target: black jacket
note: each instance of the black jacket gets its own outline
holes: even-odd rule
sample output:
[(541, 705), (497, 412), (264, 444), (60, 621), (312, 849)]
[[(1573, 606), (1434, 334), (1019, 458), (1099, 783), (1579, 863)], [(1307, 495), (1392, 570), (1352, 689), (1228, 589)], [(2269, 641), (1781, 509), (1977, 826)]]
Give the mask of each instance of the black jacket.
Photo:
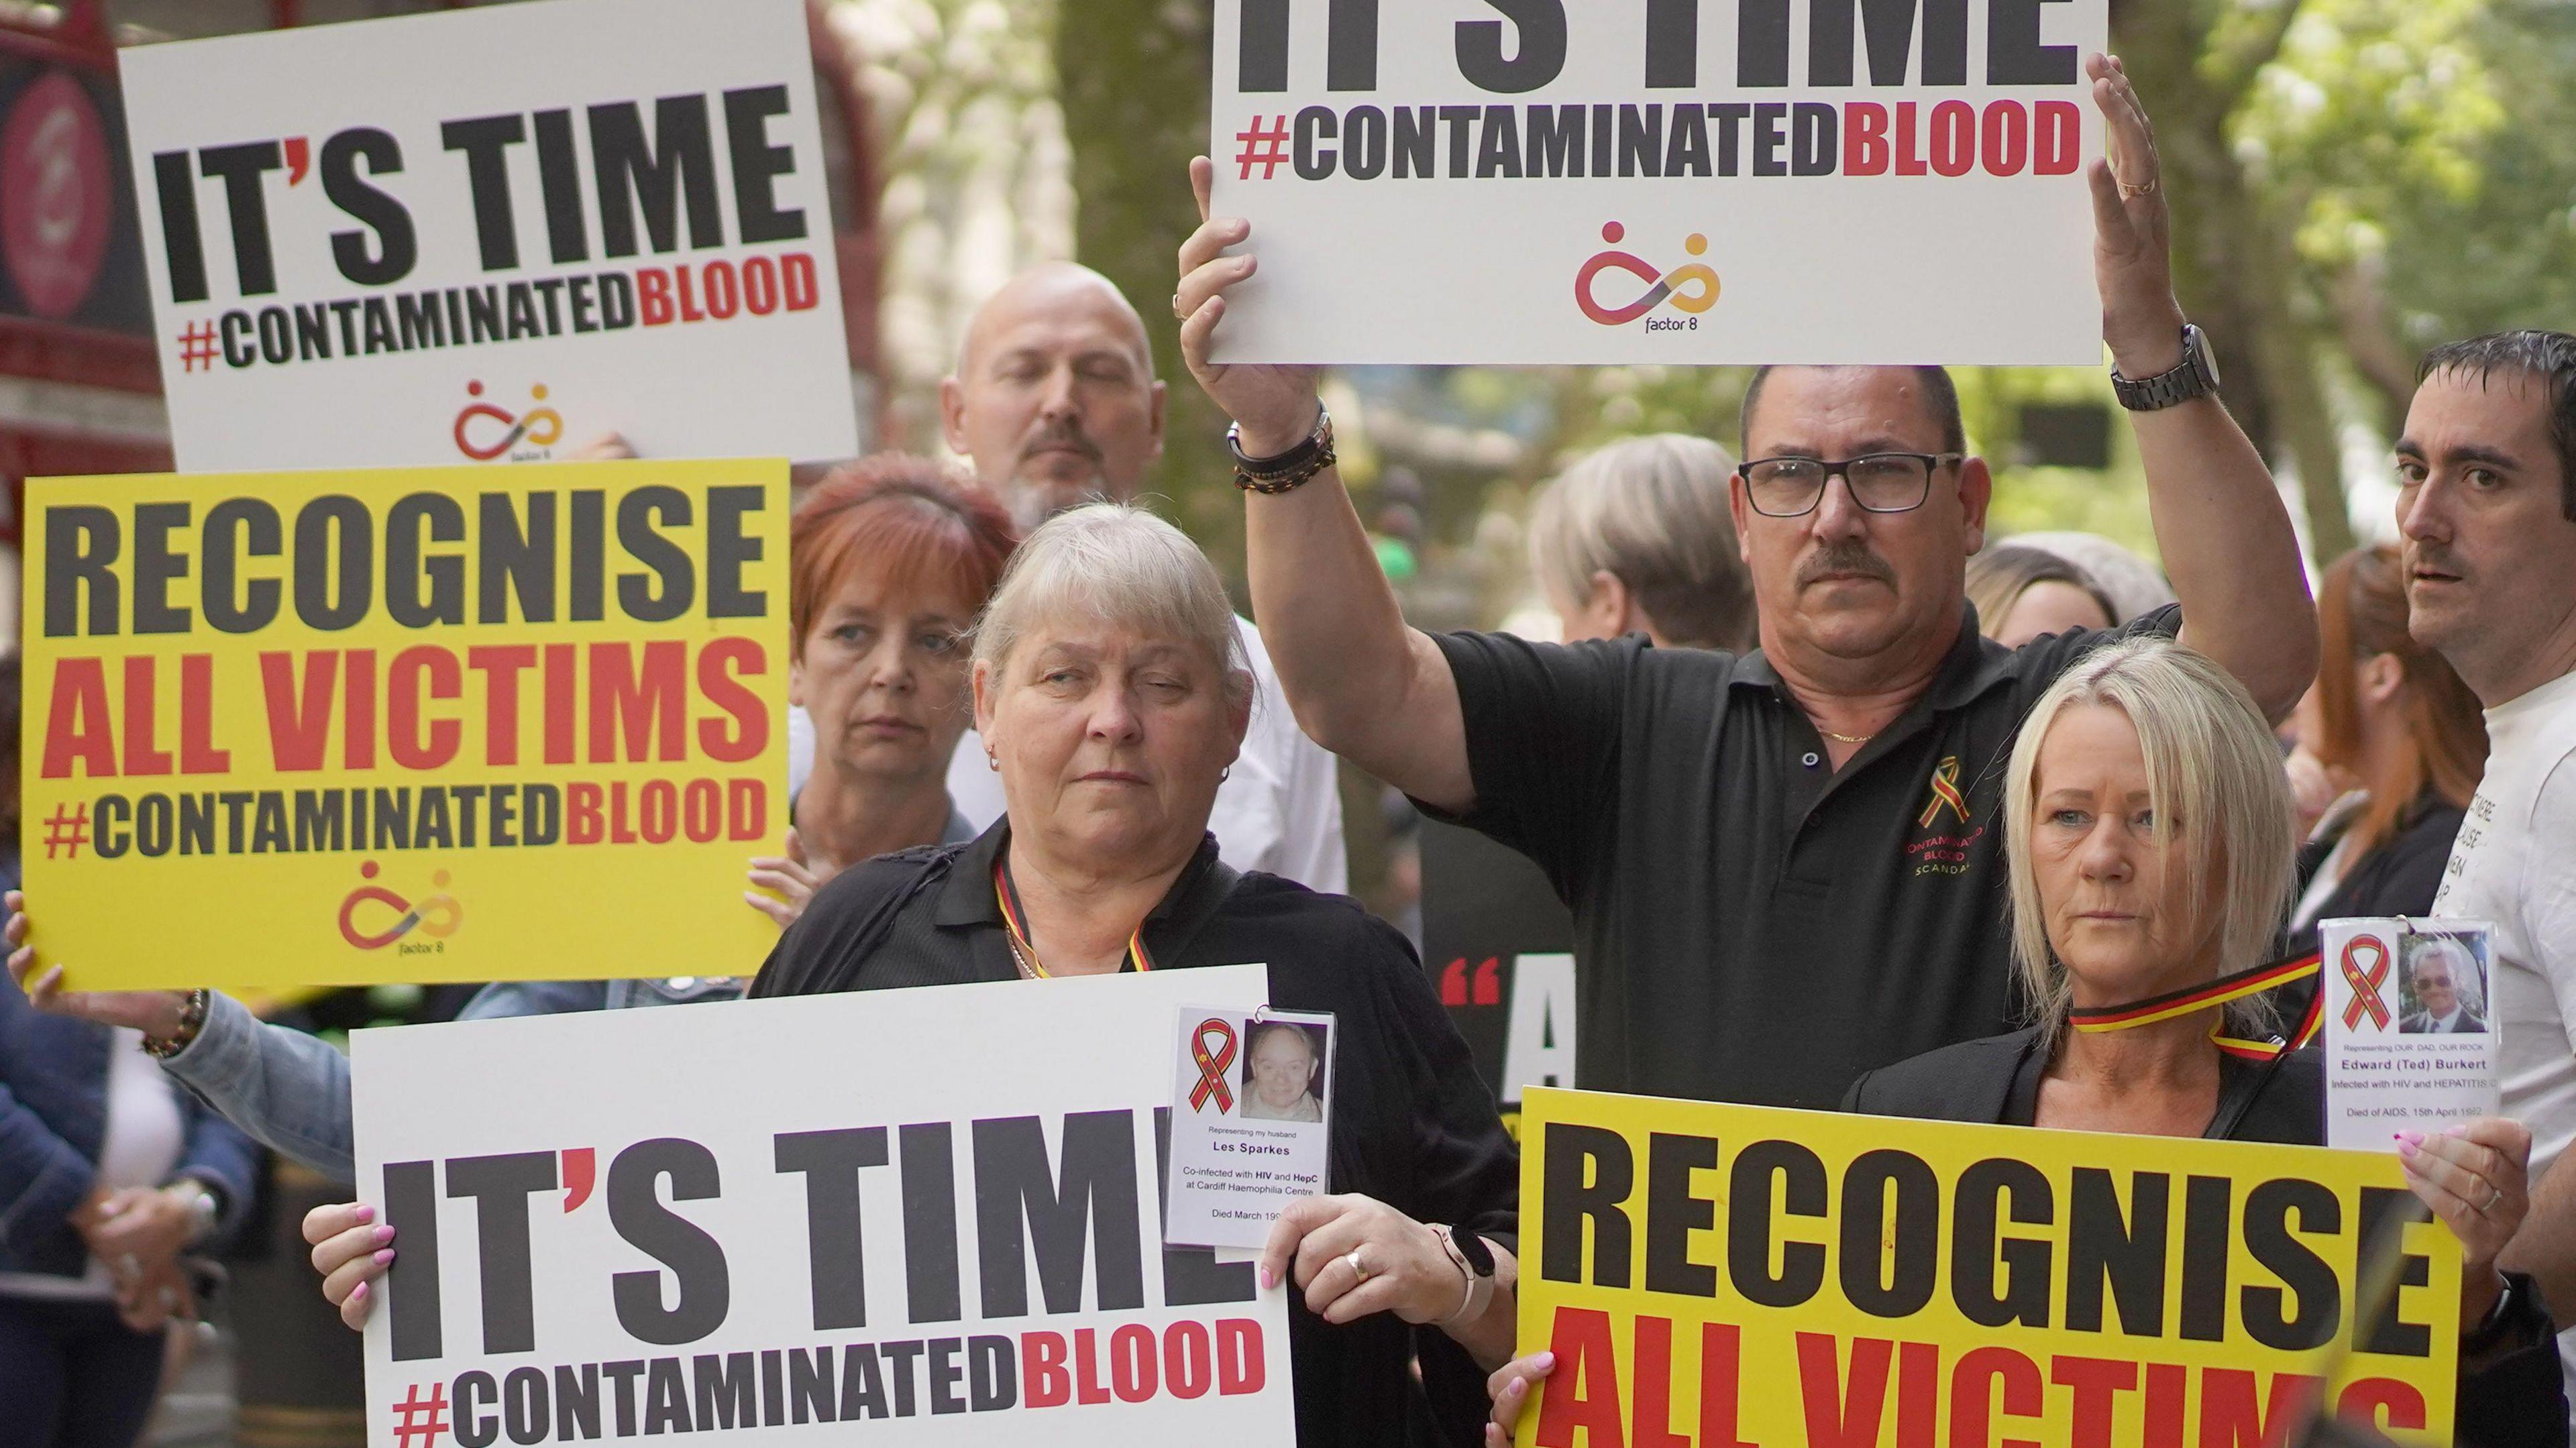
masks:
[[(1222, 864), (1211, 836), (1140, 928), (1149, 961), (1157, 971), (1257, 961), (1269, 966), (1272, 1006), (1335, 1013), (1338, 1032), (1328, 1159), (1332, 1191), (1365, 1193), (1421, 1221), (1458, 1223), (1511, 1246), (1517, 1223), (1518, 1156), (1468, 1050), (1406, 939), (1344, 897), (1323, 895), (1265, 873), (1238, 874)], [(782, 938), (749, 993), (763, 997), (1018, 979), (996, 895), (994, 867), (1010, 836), (1006, 818), (970, 843), (907, 850), (853, 866), (826, 884)], [(1338, 1326), (1322, 1322), (1291, 1293), (1290, 1325), (1300, 1448), (1368, 1448), (1477, 1442), (1486, 1409), (1482, 1371), (1437, 1328), (1414, 1330), (1387, 1312)], [(1252, 1293), (1251, 1267), (1199, 1264), (1230, 1295)]]
[[(2401, 818), (2399, 831), (2356, 862), (2306, 925), (2290, 931), (2284, 957), (2310, 954), (2318, 948), (2317, 920), (2357, 917), (2418, 916), (2429, 914), (2465, 813), (2428, 792), (2415, 801)], [(2343, 835), (2339, 832), (2303, 846), (2298, 857), (2298, 880), (2302, 893)]]
[[(1863, 1075), (1846, 1094), (1842, 1109), (1877, 1115), (2031, 1126), (2039, 1081), (2051, 1052), (2037, 1027), (1942, 1048)], [(2553, 1327), (2532, 1280), (2512, 1273), (2518, 1291), (2503, 1335), (2510, 1346), (2487, 1353), (2475, 1371), (2464, 1361), (2457, 1396), (2455, 1442), (2462, 1448), (2568, 1448), (2568, 1418)], [(2324, 1076), (2318, 1051), (2294, 1051), (2270, 1068), (2223, 1056), (2220, 1103), (2207, 1136), (2290, 1145), (2324, 1145)]]

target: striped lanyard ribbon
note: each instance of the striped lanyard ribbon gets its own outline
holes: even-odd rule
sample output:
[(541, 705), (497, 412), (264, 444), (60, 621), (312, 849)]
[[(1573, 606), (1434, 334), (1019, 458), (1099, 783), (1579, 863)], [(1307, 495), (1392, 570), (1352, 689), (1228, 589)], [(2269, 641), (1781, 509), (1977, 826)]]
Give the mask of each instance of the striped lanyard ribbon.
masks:
[[(1025, 966), (1034, 978), (1051, 978), (1030, 941), (1025, 925), (1025, 919), (1005, 857), (996, 861), (994, 878), (997, 898), (1017, 961)], [(1127, 950), (1129, 962), (1137, 972), (1151, 971), (1153, 965), (1141, 938), (1141, 920), (1129, 939)]]
[[(2318, 975), (2322, 956), (2311, 953), (2224, 976), (2214, 981), (2117, 1006), (2072, 1008), (2069, 1022), (2078, 1032), (2101, 1033), (2139, 1027), (2175, 1018)], [(2225, 1036), (2223, 1023), (2212, 1028), (2211, 1041), (2226, 1053), (2248, 1059), (2266, 1061), (2309, 1044), (2321, 1024), (2324, 991), (2318, 990), (2301, 1022), (2288, 1037), (2257, 1041)]]

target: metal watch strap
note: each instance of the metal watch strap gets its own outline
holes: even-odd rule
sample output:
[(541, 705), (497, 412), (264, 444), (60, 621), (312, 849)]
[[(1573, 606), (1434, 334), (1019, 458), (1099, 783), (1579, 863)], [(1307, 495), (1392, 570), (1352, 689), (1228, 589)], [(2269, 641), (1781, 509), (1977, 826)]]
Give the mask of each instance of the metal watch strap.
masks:
[(2183, 356), (2173, 368), (2146, 378), (2131, 380), (2114, 369), (2111, 375), (2117, 401), (2129, 411), (2157, 411), (2216, 393), (2220, 385), (2205, 333), (2193, 324), (2185, 324), (2182, 334)]

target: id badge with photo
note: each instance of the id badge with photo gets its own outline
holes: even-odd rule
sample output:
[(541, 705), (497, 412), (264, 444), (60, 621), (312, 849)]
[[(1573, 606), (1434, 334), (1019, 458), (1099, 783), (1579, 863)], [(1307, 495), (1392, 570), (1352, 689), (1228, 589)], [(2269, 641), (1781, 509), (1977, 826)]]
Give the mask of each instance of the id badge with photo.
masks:
[(2395, 1151), (2398, 1131), (2434, 1132), (2497, 1110), (2490, 925), (2485, 922), (2436, 918), (2351, 918), (2320, 922), (2328, 1146), (2341, 1149)]
[(1279, 1211), (1297, 1198), (1327, 1191), (1327, 1144), (1334, 1094), (1335, 1017), (1329, 1013), (1184, 1007), (1177, 1019), (1165, 1228), (1166, 1244), (1249, 1249), (1261, 1248)]

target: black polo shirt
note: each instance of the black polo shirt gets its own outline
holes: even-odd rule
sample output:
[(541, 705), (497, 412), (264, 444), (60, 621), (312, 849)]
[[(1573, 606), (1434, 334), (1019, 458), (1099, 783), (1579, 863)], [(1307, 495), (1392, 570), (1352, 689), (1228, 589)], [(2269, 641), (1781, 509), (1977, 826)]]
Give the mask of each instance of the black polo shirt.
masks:
[[(1837, 772), (1811, 722), (1762, 655), (1650, 647), (1641, 636), (1560, 647), (1485, 633), (1438, 638), (1458, 683), (1476, 805), (1459, 821), (1530, 855), (1577, 918), (1577, 1080), (1584, 1088), (1831, 1110), (1858, 1074), (1950, 1043), (1998, 1034), (2011, 1026), (2009, 919), (1999, 818), (2004, 769), (2020, 720), (2064, 668), (2113, 634), (2076, 630), (2010, 651), (1981, 637), (1971, 608), (1930, 690)], [(2130, 623), (2126, 632), (2179, 633), (2178, 607)]]

